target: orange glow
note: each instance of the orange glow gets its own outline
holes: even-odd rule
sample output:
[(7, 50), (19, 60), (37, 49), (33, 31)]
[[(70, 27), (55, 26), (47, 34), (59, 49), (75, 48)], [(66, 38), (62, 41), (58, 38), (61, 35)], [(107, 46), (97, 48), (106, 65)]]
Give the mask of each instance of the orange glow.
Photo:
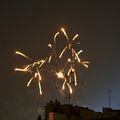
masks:
[(63, 73), (62, 72), (58, 72), (57, 74), (56, 72), (57, 77), (61, 79), (64, 79), (65, 78)]

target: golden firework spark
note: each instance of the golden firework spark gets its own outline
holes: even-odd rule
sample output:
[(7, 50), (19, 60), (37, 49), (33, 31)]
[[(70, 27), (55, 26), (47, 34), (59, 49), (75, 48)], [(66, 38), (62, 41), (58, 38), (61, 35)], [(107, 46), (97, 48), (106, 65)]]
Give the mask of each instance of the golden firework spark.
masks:
[(28, 59), (29, 60), (33, 60), (31, 58), (24, 54), (18, 51), (14, 51), (16, 52), (14, 53), (22, 56)]
[(50, 63), (53, 56), (53, 48), (52, 44), (48, 44), (48, 46), (51, 50), (52, 51), (48, 59), (49, 64)]
[(68, 36), (64, 28), (61, 28), (61, 30), (64, 34), (67, 39), (68, 40), (69, 40)]
[(56, 45), (56, 38), (59, 34), (59, 32), (57, 32), (54, 36), (54, 42)]

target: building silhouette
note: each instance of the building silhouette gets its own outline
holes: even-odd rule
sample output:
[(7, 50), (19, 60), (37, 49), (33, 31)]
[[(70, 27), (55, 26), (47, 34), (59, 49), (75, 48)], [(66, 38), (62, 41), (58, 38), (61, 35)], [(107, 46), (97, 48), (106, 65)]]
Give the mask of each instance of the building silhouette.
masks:
[[(74, 106), (70, 104), (61, 104), (59, 101), (55, 100), (55, 102), (51, 101), (45, 106), (45, 120), (120, 120), (120, 110), (114, 110), (111, 108), (103, 108), (103, 111), (101, 112), (97, 112), (93, 110), (88, 108), (89, 107), (84, 107)], [(38, 120), (41, 120), (41, 116), (40, 117), (39, 115)]]

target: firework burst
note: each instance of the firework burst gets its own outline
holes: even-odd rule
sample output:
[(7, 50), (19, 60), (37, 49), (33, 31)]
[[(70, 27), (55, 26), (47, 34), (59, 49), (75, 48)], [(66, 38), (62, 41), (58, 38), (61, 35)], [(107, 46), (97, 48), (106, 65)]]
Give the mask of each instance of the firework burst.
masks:
[(15, 71), (26, 72), (26, 73), (30, 73), (32, 76), (28, 82), (27, 85), (27, 87), (29, 87), (32, 81), (32, 80), (37, 79), (38, 80), (38, 84), (39, 90), (40, 95), (42, 95), (41, 83), (42, 77), (40, 72), (45, 69), (42, 69), (42, 66), (47, 62), (47, 58), (46, 57), (43, 61), (43, 59), (35, 61), (31, 59), (31, 58), (24, 54), (18, 51), (14, 52), (18, 55), (19, 55), (26, 58), (27, 59), (32, 63), (25, 66), (26, 67), (19, 68), (15, 68)]
[[(64, 65), (63, 69), (56, 73), (57, 77), (64, 80), (62, 87), (63, 91), (64, 90), (66, 85), (69, 89), (70, 94), (72, 94), (72, 88), (71, 83), (72, 85), (72, 80), (74, 80), (74, 85), (77, 86), (77, 75), (76, 71), (77, 71), (76, 67), (76, 63), (78, 65), (80, 64), (87, 68), (88, 68), (88, 65), (89, 61), (81, 61), (80, 57), (79, 56), (83, 51), (84, 50), (79, 50), (77, 53), (73, 46), (73, 42), (79, 40), (75, 38), (77, 38), (80, 36), (77, 34), (71, 39), (70, 40), (64, 28), (61, 28), (62, 33), (63, 33), (66, 38), (67, 42), (67, 45), (64, 47), (59, 56), (59, 60), (60, 60), (64, 57), (63, 56), (67, 57), (65, 56), (65, 52), (67, 52), (71, 55), (68, 55), (71, 57), (67, 58), (67, 62), (64, 61), (65, 64)], [(56, 39), (54, 40), (55, 42), (56, 44)], [(79, 44), (79, 42), (75, 43), (78, 44)], [(60, 32), (58, 32), (57, 35), (59, 35), (58, 33)]]
[[(89, 61), (81, 61), (80, 57), (79, 57), (83, 50), (76, 51), (74, 46), (73, 43), (78, 44), (79, 44), (79, 42), (77, 38), (80, 36), (77, 33), (71, 40), (69, 37), (66, 32), (64, 28), (61, 28), (61, 31), (56, 33), (54, 36), (54, 40), (53, 44), (48, 44), (48, 48), (49, 47), (51, 51), (49, 56), (44, 59), (40, 59), (35, 61), (28, 56), (23, 53), (16, 51), (15, 54), (19, 55), (27, 59), (32, 64), (29, 64), (21, 68), (15, 68), (15, 71), (18, 71), (28, 73), (32, 76), (31, 77), (27, 84), (27, 87), (29, 87), (31, 83), (34, 79), (37, 79), (38, 83), (39, 91), (40, 95), (42, 95), (42, 89), (41, 84), (42, 78), (41, 74), (43, 70), (45, 70), (44, 64), (48, 64), (52, 67), (50, 67), (50, 72), (55, 74), (56, 75), (58, 79), (62, 79), (63, 80), (62, 89), (65, 90), (66, 86), (69, 90), (69, 92), (71, 95), (73, 91), (72, 88), (72, 84), (73, 82), (76, 87), (77, 85), (77, 66), (82, 65), (87, 68), (88, 68), (88, 65)], [(57, 36), (61, 34), (59, 33), (61, 33), (65, 36), (67, 43), (65, 47), (60, 51), (60, 54), (58, 54), (57, 49)], [(67, 52), (67, 56), (66, 54)], [(64, 58), (66, 59), (63, 59)]]

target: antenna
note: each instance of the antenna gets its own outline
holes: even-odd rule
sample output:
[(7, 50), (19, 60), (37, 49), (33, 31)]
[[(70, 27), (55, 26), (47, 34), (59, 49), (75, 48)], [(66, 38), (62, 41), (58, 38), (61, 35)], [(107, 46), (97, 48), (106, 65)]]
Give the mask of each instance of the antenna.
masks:
[(68, 93), (66, 97), (64, 98), (68, 99), (68, 103), (70, 106), (71, 100), (71, 95), (69, 90), (68, 89)]
[(111, 108), (111, 97), (112, 99), (111, 94), (111, 89), (109, 89), (108, 94), (108, 98), (109, 102), (108, 100), (109, 104), (108, 102), (109, 108)]
[(70, 105), (71, 99), (70, 90), (68, 94), (69, 105)]

